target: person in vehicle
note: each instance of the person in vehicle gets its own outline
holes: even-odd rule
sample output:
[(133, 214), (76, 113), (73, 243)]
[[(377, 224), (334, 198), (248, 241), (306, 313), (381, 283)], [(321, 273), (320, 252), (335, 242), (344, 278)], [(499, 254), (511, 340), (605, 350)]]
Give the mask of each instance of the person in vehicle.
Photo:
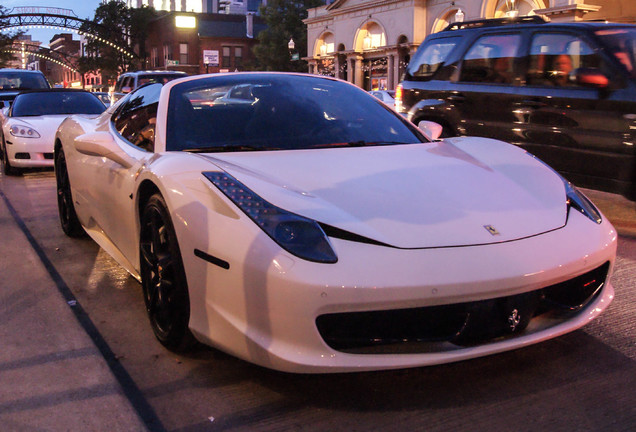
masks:
[(553, 64), (554, 75), (553, 82), (555, 85), (564, 86), (568, 84), (569, 74), (573, 68), (572, 61), (569, 55), (565, 54), (561, 54), (556, 57)]

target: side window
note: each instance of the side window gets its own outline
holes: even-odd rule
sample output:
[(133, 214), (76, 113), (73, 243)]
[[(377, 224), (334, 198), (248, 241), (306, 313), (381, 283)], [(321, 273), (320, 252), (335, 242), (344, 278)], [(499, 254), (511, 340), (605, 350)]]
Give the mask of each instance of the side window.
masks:
[(578, 86), (570, 73), (579, 68), (604, 69), (601, 59), (587, 43), (576, 36), (562, 33), (538, 33), (533, 36), (530, 50), (529, 67), (526, 79), (527, 85), (540, 85), (576, 87)]
[(460, 77), (460, 81), (469, 82), (500, 84), (512, 84), (514, 79), (514, 70), (515, 60), (518, 56), (518, 50), (521, 38), (519, 34), (503, 34), (501, 35), (486, 35), (479, 38), (470, 48), (463, 59)]
[(121, 92), (121, 89), (123, 85), (123, 81), (125, 80), (125, 76), (121, 76), (117, 81), (114, 92)]
[(441, 67), (444, 62), (461, 39), (458, 37), (449, 37), (442, 39), (435, 39), (431, 40), (419, 49), (408, 66), (408, 72), (414, 79), (425, 80), (430, 80)]
[(158, 102), (162, 84), (157, 83), (145, 86), (140, 88), (129, 97), (127, 101), (118, 108), (113, 117), (113, 122), (115, 127), (121, 136), (133, 144), (145, 150), (150, 152), (154, 151), (155, 131)]

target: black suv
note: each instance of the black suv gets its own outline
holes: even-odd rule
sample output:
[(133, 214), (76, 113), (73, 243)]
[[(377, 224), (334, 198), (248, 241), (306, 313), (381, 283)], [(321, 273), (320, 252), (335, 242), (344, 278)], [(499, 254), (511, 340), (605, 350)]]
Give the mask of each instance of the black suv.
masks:
[(37, 71), (18, 69), (7, 69), (0, 69), (0, 108), (10, 104), (21, 91), (35, 89), (47, 89), (51, 87), (41, 71)]
[(622, 194), (632, 199), (636, 197), (636, 25), (597, 22), (547, 23), (538, 16), (509, 19), (483, 20), (452, 24), (443, 31), (428, 36), (413, 57), (397, 90), (396, 109), (416, 124), (422, 120), (431, 120), (443, 125), (443, 136), (470, 135), (490, 137), (520, 145), (552, 166), (575, 184)]

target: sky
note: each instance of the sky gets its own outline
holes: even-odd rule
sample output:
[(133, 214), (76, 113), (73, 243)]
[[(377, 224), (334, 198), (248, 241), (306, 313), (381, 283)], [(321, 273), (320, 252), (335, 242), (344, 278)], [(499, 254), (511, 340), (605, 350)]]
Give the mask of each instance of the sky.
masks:
[[(16, 7), (32, 7), (36, 6), (48, 8), (55, 8), (70, 9), (74, 11), (78, 18), (84, 19), (88, 18), (93, 19), (95, 10), (99, 5), (101, 0), (1, 0), (0, 4), (9, 10)], [(31, 34), (33, 40), (42, 42), (42, 46), (48, 46), (50, 39), (57, 33), (61, 33), (61, 30), (28, 29), (27, 34)], [(74, 36), (74, 39), (79, 40), (79, 36), (69, 30)]]

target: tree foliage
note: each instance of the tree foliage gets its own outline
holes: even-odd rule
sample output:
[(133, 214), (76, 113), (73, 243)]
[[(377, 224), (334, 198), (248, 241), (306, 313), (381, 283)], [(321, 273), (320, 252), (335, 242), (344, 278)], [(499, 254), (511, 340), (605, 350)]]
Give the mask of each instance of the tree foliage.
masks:
[[(84, 54), (80, 59), (78, 68), (81, 73), (92, 71), (100, 71), (105, 80), (114, 80), (121, 72), (145, 66), (146, 51), (145, 46), (145, 39), (150, 21), (156, 16), (155, 10), (146, 6), (139, 8), (128, 8), (123, 0), (112, 0), (102, 4), (96, 9), (94, 19), (84, 24), (80, 30), (86, 33), (97, 36), (97, 38), (88, 37)], [(130, 52), (137, 46), (137, 57), (131, 58), (121, 51), (103, 41), (107, 41)]]
[[(6, 67), (9, 61), (13, 60), (16, 56), (8, 51), (12, 48), (14, 41), (24, 32), (20, 32), (4, 33), (0, 32), (0, 67)], [(9, 13), (8, 9), (1, 5), (0, 6), (0, 23), (4, 23), (7, 19), (6, 17)]]
[(256, 67), (261, 70), (276, 71), (290, 71), (307, 72), (307, 61), (299, 60), (292, 60), (288, 47), (288, 43), (292, 38), (296, 46), (294, 50), (301, 58), (307, 56), (307, 30), (303, 21), (307, 16), (307, 9), (324, 5), (324, 0), (299, 0), (295, 1), (285, 0), (269, 0), (266, 6), (261, 6), (261, 15), (269, 27), (258, 35), (259, 44), (254, 47), (253, 51), (257, 61)]

